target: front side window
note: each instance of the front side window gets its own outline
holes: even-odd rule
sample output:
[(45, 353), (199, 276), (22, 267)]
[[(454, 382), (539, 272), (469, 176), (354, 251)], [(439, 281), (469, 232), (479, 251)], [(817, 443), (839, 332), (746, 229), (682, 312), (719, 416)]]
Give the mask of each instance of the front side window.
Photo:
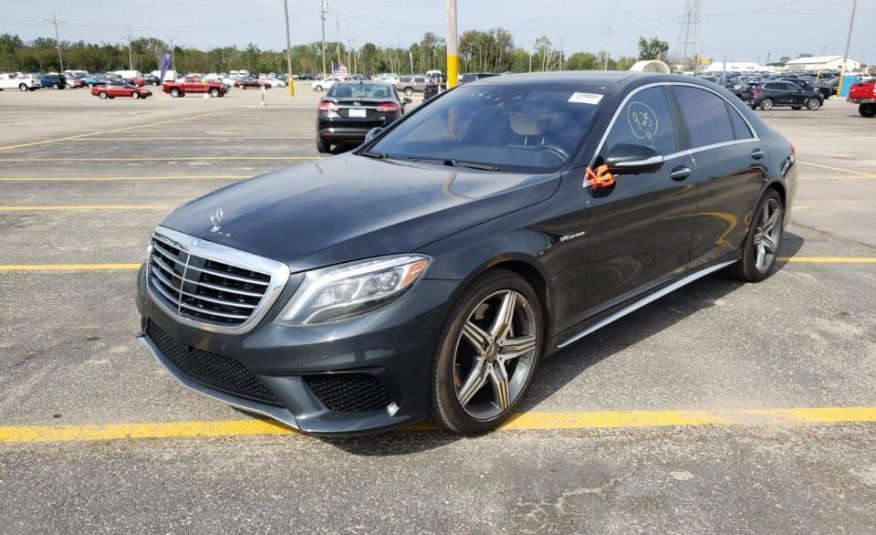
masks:
[(553, 171), (563, 165), (572, 155), (590, 131), (602, 97), (599, 89), (575, 84), (552, 86), (515, 84), (511, 85), (462, 86), (433, 102), (404, 121), (368, 149), (368, 153), (384, 154), (396, 158), (456, 160), (490, 165), (501, 171), (537, 173)]
[(609, 155), (615, 145), (624, 144), (644, 145), (653, 148), (665, 156), (677, 152), (676, 134), (668, 101), (663, 87), (652, 87), (633, 94), (627, 101), (616, 118), (604, 145)]
[(720, 97), (713, 93), (704, 89), (685, 86), (673, 86), (672, 90), (679, 107), (681, 116), (687, 125), (690, 136), (691, 148), (697, 148), (725, 142), (733, 141), (735, 138), (725, 101)]

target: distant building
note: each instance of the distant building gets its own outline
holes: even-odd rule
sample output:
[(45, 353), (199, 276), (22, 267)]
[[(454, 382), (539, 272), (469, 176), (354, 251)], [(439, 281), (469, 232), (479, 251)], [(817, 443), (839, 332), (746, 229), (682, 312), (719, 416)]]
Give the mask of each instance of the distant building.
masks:
[[(843, 56), (839, 55), (833, 56), (803, 57), (790, 60), (786, 64), (787, 71), (807, 71), (830, 70), (840, 70), (843, 63)], [(846, 71), (856, 71), (860, 70), (861, 62), (848, 58), (846, 62)]]
[(704, 68), (699, 72), (710, 73), (720, 73), (725, 71), (730, 72), (736, 72), (740, 73), (745, 72), (761, 72), (767, 70), (757, 63), (741, 62), (726, 62), (726, 70), (723, 62), (714, 62)]

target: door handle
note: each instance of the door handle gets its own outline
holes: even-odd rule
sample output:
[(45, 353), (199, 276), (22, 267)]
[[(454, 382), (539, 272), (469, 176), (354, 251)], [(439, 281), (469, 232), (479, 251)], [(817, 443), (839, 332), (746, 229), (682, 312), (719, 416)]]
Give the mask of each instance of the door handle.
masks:
[(691, 168), (684, 166), (680, 166), (675, 168), (671, 171), (669, 176), (672, 180), (679, 181), (686, 179), (691, 173)]
[(763, 158), (764, 154), (765, 154), (762, 148), (755, 148), (751, 153), (751, 157), (756, 160)]

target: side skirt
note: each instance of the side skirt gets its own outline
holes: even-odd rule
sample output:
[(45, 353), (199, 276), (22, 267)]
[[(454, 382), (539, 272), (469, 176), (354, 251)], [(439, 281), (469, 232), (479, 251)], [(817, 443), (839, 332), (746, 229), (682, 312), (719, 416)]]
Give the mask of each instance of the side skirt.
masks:
[(562, 341), (557, 347), (558, 350), (566, 347), (596, 331), (633, 312), (657, 300), (686, 285), (735, 263), (738, 260), (731, 260), (712, 265), (693, 273), (689, 274), (682, 278), (639, 300), (632, 303), (589, 326), (584, 330)]

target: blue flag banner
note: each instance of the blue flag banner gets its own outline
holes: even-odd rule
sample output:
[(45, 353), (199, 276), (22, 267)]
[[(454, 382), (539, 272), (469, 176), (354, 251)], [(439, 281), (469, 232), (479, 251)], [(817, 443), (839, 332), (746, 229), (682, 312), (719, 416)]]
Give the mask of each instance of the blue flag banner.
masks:
[(159, 67), (160, 71), (160, 79), (161, 83), (163, 83), (167, 72), (171, 63), (171, 52), (165, 52), (161, 58)]

